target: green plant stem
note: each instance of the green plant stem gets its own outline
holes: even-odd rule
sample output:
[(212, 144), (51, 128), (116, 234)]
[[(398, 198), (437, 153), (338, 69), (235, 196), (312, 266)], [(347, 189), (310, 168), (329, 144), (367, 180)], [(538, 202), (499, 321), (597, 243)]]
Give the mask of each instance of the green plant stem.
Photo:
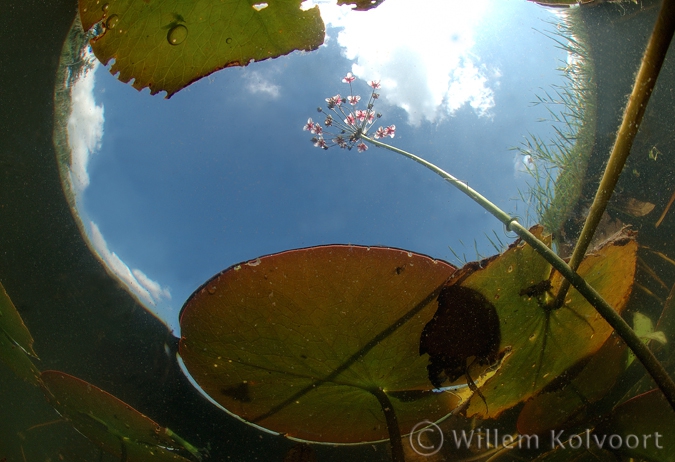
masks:
[[(610, 157), (583, 228), (569, 262), (569, 266), (575, 271), (583, 259), (616, 185), (629, 154), (643, 117), (647, 105), (666, 55), (675, 30), (675, 0), (663, 0), (659, 14), (645, 52), (627, 105), (624, 114)], [(556, 306), (562, 306), (571, 282), (567, 279), (562, 284), (556, 298)]]
[(673, 409), (675, 410), (675, 384), (661, 364), (650, 350), (616, 311), (580, 276), (544, 243), (518, 222), (516, 218), (512, 217), (466, 184), (433, 164), (415, 155), (366, 136), (362, 135), (363, 140), (409, 158), (431, 170), (471, 198), (503, 223), (507, 230), (514, 232), (537, 251), (550, 264), (589, 302), (618, 334), (641, 362), (654, 381), (663, 393)]
[(402, 440), (397, 418), (393, 405), (384, 391), (380, 388), (375, 388), (367, 390), (378, 399), (385, 416), (392, 452), (392, 462), (405, 462)]

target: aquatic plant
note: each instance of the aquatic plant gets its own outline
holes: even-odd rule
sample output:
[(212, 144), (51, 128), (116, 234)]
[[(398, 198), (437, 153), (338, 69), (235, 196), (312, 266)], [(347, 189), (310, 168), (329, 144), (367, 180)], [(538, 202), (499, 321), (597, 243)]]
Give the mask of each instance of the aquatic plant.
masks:
[[(515, 232), (549, 263), (562, 277), (559, 288), (552, 297), (542, 302), (547, 310), (559, 310), (566, 302), (567, 292), (571, 284), (588, 301), (617, 333), (640, 360), (675, 410), (675, 384), (651, 351), (644, 344), (631, 328), (614, 309), (587, 281), (576, 272), (584, 256), (592, 234), (596, 227), (618, 178), (622, 164), (616, 165), (621, 159), (625, 160), (636, 132), (660, 67), (665, 55), (665, 50), (675, 28), (675, 19), (669, 16), (671, 12), (665, 5), (661, 11), (653, 36), (647, 49), (646, 56), (635, 86), (635, 94), (627, 109), (604, 180), (601, 184), (595, 202), (569, 265), (556, 254), (541, 240), (512, 217), (469, 186), (433, 164), (413, 154), (384, 143), (368, 136), (368, 132), (363, 130), (360, 125), (347, 123), (343, 126), (344, 134), (348, 136), (352, 143), (369, 143), (404, 156), (424, 166), (438, 175), (465, 194), (503, 223), (507, 230)], [(349, 75), (348, 84), (353, 84), (353, 76)], [(327, 145), (319, 142), (318, 147), (326, 149)], [(659, 57), (654, 56), (657, 50), (661, 51)], [(369, 104), (368, 110), (373, 109)], [(352, 120), (348, 116), (346, 121)]]
[[(339, 94), (326, 99), (328, 109), (332, 114), (326, 112), (323, 108), (319, 107), (317, 111), (325, 116), (324, 126), (329, 128), (325, 129), (318, 123), (309, 118), (303, 129), (315, 135), (311, 140), (315, 147), (326, 149), (332, 146), (350, 150), (356, 145), (358, 152), (363, 152), (368, 149), (367, 145), (360, 140), (361, 136), (366, 136), (376, 120), (382, 115), (374, 112), (374, 102), (379, 98), (379, 94), (374, 91), (380, 88), (380, 81), (369, 81), (372, 91), (365, 109), (356, 109), (362, 97), (354, 94), (352, 84), (356, 79), (350, 71), (341, 81), (350, 85), (350, 95), (344, 98)], [(386, 127), (379, 127), (374, 134), (375, 139), (395, 136), (396, 125), (390, 125)], [(337, 133), (328, 130), (338, 129)]]
[(39, 371), (30, 358), (38, 359), (33, 347), (33, 338), (4, 288), (0, 283), (0, 362), (5, 364), (19, 377), (28, 383), (41, 389), (47, 400), (59, 415), (60, 419), (36, 425), (37, 427), (67, 422), (101, 449), (100, 457), (106, 452), (122, 460), (133, 462), (143, 462), (151, 459), (160, 462), (189, 462), (180, 453), (188, 454), (195, 460), (202, 461), (202, 452), (168, 428), (161, 426), (121, 400), (94, 385), (60, 371)]
[(580, 11), (570, 10), (561, 15), (561, 21), (552, 25), (554, 30), (543, 34), (556, 42), (558, 47), (567, 52), (567, 60), (558, 68), (563, 78), (563, 83), (536, 95), (535, 105), (543, 105), (550, 115), (541, 122), (550, 123), (555, 132), (552, 139), (547, 141), (534, 134), (529, 134), (519, 147), (514, 148), (524, 156), (523, 165), (533, 178), (523, 200), (533, 206), (535, 218), (549, 230), (559, 243), (565, 240), (562, 229), (565, 221), (572, 213), (580, 198), (590, 156), (595, 142), (597, 111), (596, 101), (597, 94), (594, 65), (586, 46), (587, 40), (584, 23), (578, 18)]

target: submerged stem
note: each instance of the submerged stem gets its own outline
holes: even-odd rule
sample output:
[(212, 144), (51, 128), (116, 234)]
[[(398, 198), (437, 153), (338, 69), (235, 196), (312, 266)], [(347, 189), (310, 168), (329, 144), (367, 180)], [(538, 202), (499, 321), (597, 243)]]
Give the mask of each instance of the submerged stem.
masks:
[(433, 164), (415, 155), (366, 136), (362, 135), (362, 139), (376, 146), (384, 148), (413, 160), (427, 168), (443, 178), (472, 199), (493, 215), (505, 225), (507, 230), (515, 232), (561, 274), (598, 312), (618, 334), (641, 362), (654, 381), (661, 390), (675, 411), (675, 384), (661, 364), (650, 350), (616, 311), (580, 276), (575, 271), (544, 243), (518, 222), (516, 218), (512, 217), (466, 184)]
[[(600, 221), (617, 183), (630, 151), (642, 120), (647, 105), (666, 55), (675, 30), (675, 0), (663, 0), (661, 8), (637, 75), (611, 154), (588, 215), (570, 260), (569, 266), (575, 271), (583, 259), (595, 231)], [(561, 306), (569, 287), (569, 280), (565, 280), (561, 286), (556, 299), (557, 306)]]
[(392, 462), (405, 462), (404, 454), (401, 435), (396, 414), (391, 402), (385, 392), (380, 388), (367, 389), (371, 393), (378, 399), (384, 414), (386, 421), (392, 452)]

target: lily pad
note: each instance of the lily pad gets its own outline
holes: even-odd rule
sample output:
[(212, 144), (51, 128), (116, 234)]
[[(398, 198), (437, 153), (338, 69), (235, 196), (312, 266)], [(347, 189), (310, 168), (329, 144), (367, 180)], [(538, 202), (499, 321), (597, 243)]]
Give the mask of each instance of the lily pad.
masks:
[(600, 439), (603, 435), (607, 435), (606, 445), (613, 443), (613, 447), (621, 454), (631, 458), (654, 461), (670, 461), (675, 459), (675, 414), (660, 390), (656, 389), (630, 399), (613, 409), (609, 417), (594, 431)]
[(0, 285), (0, 360), (13, 370), (17, 376), (34, 385), (38, 386), (40, 381), (39, 377), (40, 373), (28, 356), (29, 355), (38, 358), (32, 347), (33, 343), (32, 336), (24, 324), (18, 312), (1, 284)]
[(222, 68), (234, 66), (245, 66), (251, 62), (277, 57), (298, 50), (314, 50), (324, 42), (325, 28), (317, 6), (303, 12), (300, 8), (301, 0), (276, 0), (267, 2), (252, 0), (79, 0), (79, 10), (83, 28), (89, 30), (98, 24), (101, 33), (91, 40), (94, 54), (104, 65), (114, 58), (111, 70), (123, 83), (134, 79), (133, 87), (140, 90), (148, 86), (152, 95), (166, 90), (167, 98), (191, 83)]
[(32, 347), (33, 343), (33, 339), (30, 333), (24, 324), (22, 319), (2, 285), (0, 283), (0, 329), (29, 355), (38, 358)]
[[(548, 385), (543, 391), (525, 404), (518, 417), (517, 427), (520, 434), (543, 434), (551, 430), (559, 430), (573, 426), (587, 417), (585, 411), (590, 404), (602, 398), (612, 388), (620, 374), (625, 370), (626, 345), (618, 336), (611, 336), (597, 353), (593, 355), (587, 363), (583, 364), (580, 371), (568, 371), (557, 380)], [(570, 378), (575, 372), (579, 373)]]
[(45, 395), (60, 415), (69, 420), (78, 431), (107, 452), (125, 461), (145, 462), (149, 460), (163, 462), (174, 461), (189, 461), (175, 452), (182, 449), (189, 451), (196, 458), (202, 460), (199, 451), (167, 428), (162, 427), (129, 405), (110, 394), (87, 382), (59, 371), (43, 371), (42, 378), (45, 388)]
[(208, 281), (189, 298), (181, 312), (180, 355), (189, 373), (208, 396), (229, 412), (246, 421), (294, 438), (311, 441), (338, 443), (353, 443), (385, 440), (389, 436), (382, 407), (375, 395), (383, 391), (396, 414), (401, 433), (408, 433), (420, 421), (441, 419), (457, 406), (460, 398), (453, 393), (435, 393), (427, 377), (426, 360), (419, 356), (419, 340), (423, 329), (437, 308), (436, 300), (441, 288), (455, 268), (448, 263), (398, 249), (341, 245), (331, 245), (289, 251), (264, 257), (231, 267)]
[(0, 360), (4, 363), (20, 378), (36, 386), (40, 385), (40, 372), (23, 350), (11, 339), (7, 336), (4, 332), (0, 331)]
[[(480, 399), (473, 397), (467, 411), (468, 416), (495, 417), (505, 410), (533, 396), (579, 361), (595, 353), (605, 342), (613, 330), (586, 300), (575, 290), (570, 291), (562, 307), (553, 310), (547, 306), (563, 280), (557, 272), (551, 277), (551, 266), (527, 244), (519, 240), (504, 253), (464, 272), (458, 270), (457, 277), (463, 279), (461, 284), (479, 292), (494, 305), (500, 320), (501, 350), (510, 350), (510, 354), (505, 357), (498, 372), (487, 381), (481, 390), (486, 399), (489, 411)], [(605, 300), (619, 312), (624, 308), (632, 289), (637, 257), (637, 243), (631, 237), (622, 235), (588, 255), (579, 268), (578, 273), (603, 296)], [(542, 227), (534, 227), (531, 232), (542, 237)]]

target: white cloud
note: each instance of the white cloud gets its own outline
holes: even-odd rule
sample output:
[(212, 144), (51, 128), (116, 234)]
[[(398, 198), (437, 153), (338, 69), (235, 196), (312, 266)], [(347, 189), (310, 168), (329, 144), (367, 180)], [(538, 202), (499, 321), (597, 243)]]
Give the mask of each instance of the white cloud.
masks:
[(97, 61), (93, 69), (87, 72), (73, 84), (71, 91), (72, 106), (67, 126), (68, 141), (71, 152), (70, 173), (70, 181), (73, 192), (77, 197), (89, 184), (89, 176), (87, 170), (89, 159), (100, 147), (103, 134), (104, 112), (103, 106), (97, 106), (94, 98), (93, 91), (95, 80), (95, 70), (99, 65)]
[(486, 70), (472, 53), (475, 29), (484, 17), (488, 6), (488, 0), (387, 0), (379, 6), (367, 12), (350, 12), (348, 7), (339, 7), (334, 4), (316, 0), (327, 25), (341, 28), (336, 40), (344, 49), (345, 57), (355, 61), (351, 72), (365, 80), (382, 80), (381, 98), (406, 110), (411, 124), (416, 125), (425, 120), (434, 121), (452, 114), (467, 103), (481, 116), (488, 116), (494, 104), (493, 92), (487, 77), (498, 80), (499, 72)]
[(277, 99), (280, 95), (280, 87), (274, 84), (259, 72), (257, 71), (251, 71), (245, 73), (244, 77), (246, 80), (246, 87), (249, 92), (254, 93), (261, 93), (270, 97), (273, 99)]
[(109, 250), (108, 245), (98, 227), (94, 222), (90, 222), (90, 240), (95, 250), (103, 260), (109, 269), (130, 288), (132, 292), (149, 305), (154, 306), (162, 299), (171, 299), (171, 295), (169, 289), (160, 285), (159, 283), (151, 279), (138, 269), (132, 269), (120, 259), (116, 253)]

